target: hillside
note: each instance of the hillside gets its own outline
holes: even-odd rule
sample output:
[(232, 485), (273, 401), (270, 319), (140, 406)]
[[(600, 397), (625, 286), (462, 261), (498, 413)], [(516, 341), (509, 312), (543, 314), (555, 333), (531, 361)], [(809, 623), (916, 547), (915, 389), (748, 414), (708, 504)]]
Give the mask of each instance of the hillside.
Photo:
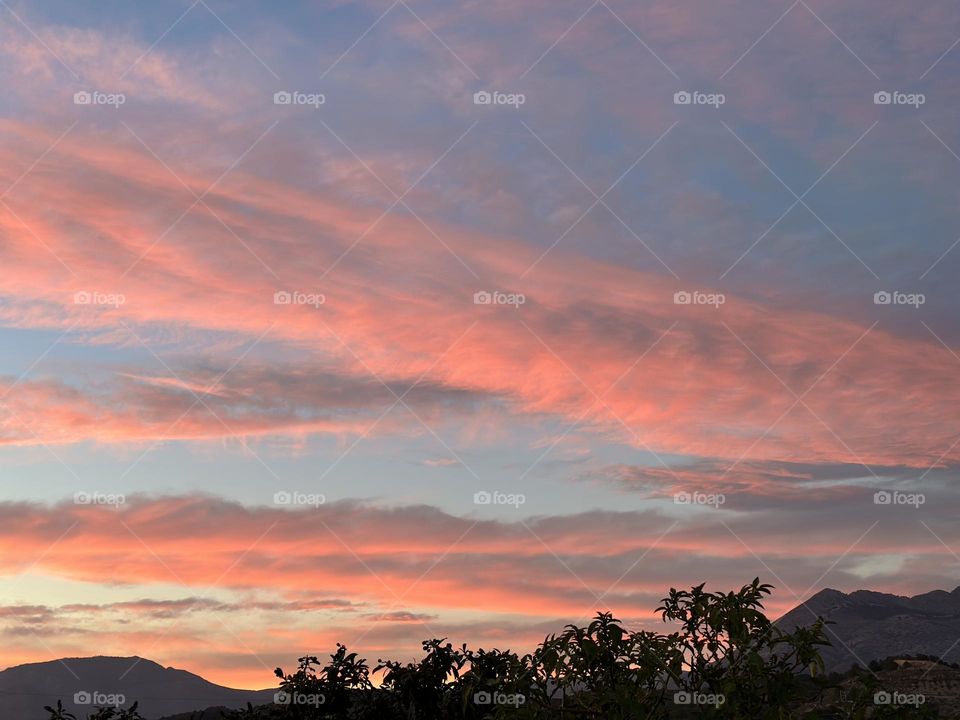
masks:
[(960, 587), (950, 592), (936, 590), (911, 597), (861, 590), (847, 594), (831, 589), (824, 589), (777, 620), (777, 625), (789, 631), (800, 625), (809, 625), (817, 615), (834, 622), (829, 628), (828, 636), (834, 647), (826, 648), (822, 652), (828, 672), (843, 672), (854, 664), (864, 665), (873, 660), (880, 660), (891, 656), (924, 654), (941, 657), (948, 662), (960, 662)]
[(82, 692), (124, 695), (129, 703), (139, 701), (142, 714), (150, 720), (213, 706), (242, 707), (249, 701), (256, 704), (271, 701), (274, 690), (253, 691), (233, 689), (213, 684), (194, 674), (174, 668), (165, 668), (154, 662), (134, 657), (90, 657), (59, 660), (15, 666), (0, 672), (0, 696), (3, 708), (2, 718), (14, 720), (45, 720), (49, 717), (42, 708), (62, 699), (65, 708), (84, 718), (92, 706), (73, 703), (75, 694)]

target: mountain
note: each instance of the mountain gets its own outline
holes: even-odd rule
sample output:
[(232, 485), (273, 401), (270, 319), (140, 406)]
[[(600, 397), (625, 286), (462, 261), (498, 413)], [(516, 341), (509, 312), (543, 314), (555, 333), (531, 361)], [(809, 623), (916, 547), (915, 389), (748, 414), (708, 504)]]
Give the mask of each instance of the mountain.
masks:
[(187, 671), (162, 666), (154, 662), (136, 657), (91, 657), (74, 658), (16, 666), (0, 672), (0, 716), (5, 720), (46, 720), (50, 715), (42, 710), (45, 705), (56, 705), (56, 700), (62, 700), (65, 708), (83, 718), (94, 709), (91, 705), (76, 704), (74, 700), (77, 693), (102, 694), (99, 698), (107, 703), (109, 695), (125, 695), (126, 706), (137, 700), (143, 717), (150, 720), (213, 706), (240, 708), (248, 702), (260, 704), (272, 701), (274, 689), (255, 691), (228, 688), (211, 683)]
[(827, 671), (844, 671), (854, 664), (864, 664), (892, 656), (924, 654), (942, 658), (947, 662), (960, 662), (960, 587), (950, 592), (938, 590), (910, 597), (860, 590), (848, 594), (832, 589), (824, 589), (777, 620), (777, 625), (785, 630), (791, 630), (799, 625), (809, 625), (819, 616), (836, 624), (828, 626), (827, 635), (833, 646), (822, 651)]
[[(240, 708), (250, 702), (256, 705), (272, 702), (274, 690), (239, 690), (216, 685), (184, 670), (165, 668), (152, 661), (134, 657), (90, 657), (20, 665), (0, 672), (0, 719), (5, 720), (48, 720), (42, 706), (62, 700), (66, 709), (84, 719), (93, 706), (74, 703), (75, 694), (83, 692), (125, 696), (126, 705), (139, 700), (141, 713), (149, 720), (187, 720), (192, 712), (210, 708), (203, 718), (217, 718), (220, 713), (212, 708)], [(828, 672), (844, 672), (854, 665), (892, 657), (927, 655), (955, 663), (960, 662), (960, 587), (950, 592), (938, 590), (910, 597), (860, 590), (848, 594), (832, 589), (822, 590), (775, 621), (784, 631), (810, 624), (819, 616), (833, 622), (826, 632), (833, 645), (821, 651)], [(940, 685), (960, 686), (960, 675), (939, 667), (934, 670), (950, 676)], [(934, 676), (924, 670), (919, 679), (928, 684)]]

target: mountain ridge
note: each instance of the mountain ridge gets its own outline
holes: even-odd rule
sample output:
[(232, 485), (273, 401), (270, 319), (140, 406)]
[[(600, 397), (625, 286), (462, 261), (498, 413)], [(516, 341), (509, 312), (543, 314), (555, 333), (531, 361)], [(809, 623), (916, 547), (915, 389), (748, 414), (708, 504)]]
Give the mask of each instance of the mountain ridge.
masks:
[(45, 720), (49, 715), (43, 711), (44, 705), (55, 705), (58, 700), (62, 701), (65, 709), (82, 717), (94, 709), (94, 705), (85, 701), (84, 692), (91, 700), (123, 697), (126, 706), (137, 700), (142, 714), (149, 720), (215, 706), (241, 708), (248, 702), (259, 704), (271, 701), (275, 689), (251, 690), (230, 688), (212, 683), (192, 672), (174, 667), (165, 667), (154, 661), (137, 656), (98, 655), (89, 657), (74, 657), (12, 666), (0, 672), (0, 697), (3, 709), (2, 717), (18, 720)]
[[(213, 707), (234, 708), (271, 702), (276, 688), (256, 690), (230, 688), (213, 683), (194, 673), (138, 656), (98, 655), (19, 664), (0, 671), (0, 701), (3, 707), (2, 717), (18, 720), (47, 720), (43, 707), (63, 700), (64, 708), (84, 718), (94, 707), (74, 702), (76, 693), (122, 694), (128, 705), (136, 700), (144, 717), (150, 720), (184, 716)], [(832, 587), (822, 589), (777, 619), (775, 624), (788, 632), (799, 625), (809, 625), (819, 616), (835, 624), (827, 625), (827, 634), (833, 645), (822, 649), (826, 672), (843, 672), (854, 664), (865, 665), (888, 657), (922, 655), (941, 657), (947, 662), (960, 662), (960, 585), (951, 591), (937, 589), (911, 596), (861, 589), (845, 593)]]
[(960, 585), (951, 591), (933, 590), (911, 596), (904, 596), (870, 590), (858, 590), (847, 593), (831, 588), (824, 588), (780, 617), (775, 624), (788, 631), (800, 625), (809, 625), (818, 615), (836, 624), (827, 626), (827, 635), (833, 646), (821, 649), (827, 672), (847, 670), (852, 664), (865, 665), (891, 656), (924, 654), (942, 658), (947, 662), (960, 662), (960, 589)]

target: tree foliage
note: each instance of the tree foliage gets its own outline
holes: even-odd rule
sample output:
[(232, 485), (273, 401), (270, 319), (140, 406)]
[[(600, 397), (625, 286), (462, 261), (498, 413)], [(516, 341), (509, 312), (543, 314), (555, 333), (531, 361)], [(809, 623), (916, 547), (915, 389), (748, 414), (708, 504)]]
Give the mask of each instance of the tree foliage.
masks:
[[(229, 720), (462, 720), (511, 718), (517, 720), (649, 720), (697, 718), (772, 720), (827, 718), (933, 718), (930, 708), (877, 706), (873, 697), (884, 690), (871, 670), (864, 670), (840, 702), (824, 702), (825, 692), (837, 678), (824, 678), (819, 648), (828, 645), (824, 619), (786, 633), (765, 616), (763, 602), (773, 588), (756, 580), (735, 591), (714, 594), (700, 585), (687, 590), (672, 589), (656, 610), (671, 632), (631, 631), (609, 612), (599, 612), (586, 626), (572, 624), (549, 636), (531, 653), (520, 655), (510, 650), (457, 647), (443, 638), (423, 641), (423, 656), (417, 663), (382, 660), (371, 670), (367, 662), (341, 644), (325, 663), (314, 656), (303, 656), (293, 673), (275, 670), (280, 681), (274, 704), (225, 713)], [(99, 710), (88, 720), (141, 720), (136, 708)], [(49, 709), (51, 720), (78, 720), (59, 705)]]

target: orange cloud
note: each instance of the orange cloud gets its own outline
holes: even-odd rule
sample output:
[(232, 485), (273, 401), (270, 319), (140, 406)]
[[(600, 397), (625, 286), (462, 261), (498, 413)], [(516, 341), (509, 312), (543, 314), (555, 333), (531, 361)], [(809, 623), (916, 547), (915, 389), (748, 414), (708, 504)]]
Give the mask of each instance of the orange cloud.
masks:
[[(514, 412), (558, 414), (617, 440), (667, 452), (713, 457), (926, 466), (956, 459), (949, 419), (957, 415), (956, 357), (933, 338), (926, 342), (822, 314), (770, 308), (730, 295), (721, 307), (674, 305), (675, 280), (552, 251), (526, 278), (523, 274), (541, 254), (516, 240), (485, 236), (431, 219), (429, 232), (417, 218), (389, 215), (375, 224), (378, 213), (237, 169), (210, 192), (203, 206), (194, 207), (167, 235), (164, 231), (195, 201), (178, 180), (132, 142), (125, 148), (77, 134), (69, 137), (0, 205), (0, 220), (7, 240), (1, 277), (10, 306), (5, 315), (25, 325), (76, 329), (138, 344), (126, 330), (165, 326), (233, 334), (297, 349), (301, 374), (333, 361), (346, 374), (408, 386), (418, 379), (456, 391), (505, 400)], [(166, 425), (164, 386), (155, 379), (155, 390), (122, 410), (89, 392), (19, 385), (6, 400), (44, 442), (72, 442), (80, 436), (109, 443), (150, 436)], [(359, 431), (358, 424), (344, 420), (344, 407), (328, 407), (330, 420), (291, 425), (282, 419), (236, 423), (239, 434)], [(6, 122), (8, 167), (23, 167), (29, 154), (56, 138)], [(474, 305), (474, 291), (499, 290), (524, 293), (527, 302), (518, 308)], [(177, 437), (211, 437), (224, 430), (207, 416), (186, 419)], [(278, 290), (322, 294), (326, 303), (318, 306), (273, 304)], [(75, 305), (77, 291), (124, 297), (123, 305)], [(213, 180), (187, 175), (186, 183), (198, 194)], [(256, 387), (234, 389), (247, 400)]]
[[(455, 517), (425, 506), (392, 508), (340, 502), (304, 512), (252, 507), (206, 497), (130, 498), (126, 506), (0, 504), (0, 573), (10, 576), (9, 588), (43, 577), (90, 584), (114, 600), (56, 604), (51, 598), (0, 608), (0, 633), (5, 639), (4, 663), (27, 657), (25, 647), (39, 637), (56, 655), (85, 654), (93, 646), (111, 654), (138, 654), (191, 667), (204, 657), (204, 670), (217, 680), (259, 686), (270, 683), (259, 669), (289, 662), (301, 652), (321, 653), (338, 641), (367, 653), (407, 654), (424, 637), (443, 636), (527, 649), (559, 625), (607, 608), (637, 624), (656, 625), (653, 609), (669, 587), (708, 581), (712, 587), (733, 587), (757, 574), (780, 588), (767, 610), (776, 616), (825, 584), (851, 589), (860, 586), (859, 562), (906, 554), (932, 588), (950, 552), (922, 528), (901, 521), (882, 532), (862, 534), (875, 510), (867, 495), (862, 502), (826, 502), (813, 514), (808, 508), (757, 516), (719, 511), (683, 514), (679, 523), (659, 512), (582, 513), (509, 522)], [(945, 525), (927, 516), (949, 544), (956, 541)], [(945, 519), (956, 513), (953, 501), (936, 502)]]

